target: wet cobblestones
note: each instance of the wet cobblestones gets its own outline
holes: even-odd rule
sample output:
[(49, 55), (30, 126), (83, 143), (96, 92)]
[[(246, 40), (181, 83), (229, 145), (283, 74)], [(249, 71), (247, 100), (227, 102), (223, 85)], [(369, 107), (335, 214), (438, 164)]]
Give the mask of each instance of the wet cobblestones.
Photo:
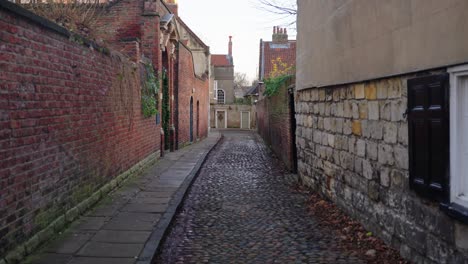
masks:
[(284, 180), (284, 173), (275, 159), (270, 158), (268, 150), (254, 132), (226, 131), (222, 140), (209, 156), (188, 194), (156, 261), (158, 263), (363, 263), (365, 262), (345, 251), (340, 249), (338, 241), (332, 230), (319, 229), (317, 223), (307, 211), (306, 196), (293, 190)]

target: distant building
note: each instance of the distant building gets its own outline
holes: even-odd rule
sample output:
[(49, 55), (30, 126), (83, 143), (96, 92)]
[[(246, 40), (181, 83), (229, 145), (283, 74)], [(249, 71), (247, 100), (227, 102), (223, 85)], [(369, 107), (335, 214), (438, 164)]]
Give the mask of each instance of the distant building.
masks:
[(211, 75), (210, 104), (210, 123), (212, 128), (217, 128), (221, 129), (228, 128), (236, 128), (251, 129), (254, 123), (251, 119), (255, 116), (252, 113), (252, 108), (250, 104), (236, 103), (234, 79), (233, 46), (232, 39), (230, 35), (228, 46), (228, 54), (215, 54), (211, 55)]
[(264, 80), (265, 78), (269, 78), (274, 71), (275, 65), (279, 61), (289, 66), (295, 66), (296, 62), (296, 40), (289, 40), (288, 37), (287, 29), (285, 28), (274, 27), (273, 30), (272, 41), (266, 41), (260, 40), (260, 49), (259, 68), (259, 72), (258, 76), (260, 81)]

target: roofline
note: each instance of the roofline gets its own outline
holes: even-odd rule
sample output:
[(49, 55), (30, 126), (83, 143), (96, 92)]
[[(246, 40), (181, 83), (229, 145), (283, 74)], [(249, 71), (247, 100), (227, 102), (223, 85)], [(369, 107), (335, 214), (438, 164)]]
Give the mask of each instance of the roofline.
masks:
[[(280, 43), (281, 45), (281, 42), (267, 41), (262, 41), (265, 43)], [(298, 41), (296, 40), (288, 40), (288, 43), (295, 43)]]
[(178, 16), (176, 16), (176, 18), (186, 29), (202, 46), (209, 51), (209, 46), (208, 46), (197, 36), (183, 20)]

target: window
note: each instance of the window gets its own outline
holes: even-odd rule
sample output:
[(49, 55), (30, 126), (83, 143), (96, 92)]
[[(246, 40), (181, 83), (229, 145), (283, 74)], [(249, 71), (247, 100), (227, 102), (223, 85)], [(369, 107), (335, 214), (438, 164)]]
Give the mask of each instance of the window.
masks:
[(465, 65), (449, 69), (450, 75), (450, 95), (450, 149), (452, 154), (450, 167), (451, 171), (451, 179), (450, 201), (467, 209), (468, 209), (468, 131), (468, 65)]
[(410, 187), (418, 193), (431, 199), (443, 202), (447, 200), (449, 192), (448, 188), (449, 176), (449, 156), (450, 152), (449, 143), (449, 81), (448, 74), (442, 74), (416, 78), (408, 80), (408, 111), (410, 179)]
[(217, 99), (218, 94), (217, 90), (218, 92), (218, 81), (215, 80), (214, 83), (214, 94), (213, 92), (214, 96), (214, 99)]
[(218, 90), (217, 93), (217, 100), (218, 104), (224, 104), (225, 102), (225, 94), (223, 90)]

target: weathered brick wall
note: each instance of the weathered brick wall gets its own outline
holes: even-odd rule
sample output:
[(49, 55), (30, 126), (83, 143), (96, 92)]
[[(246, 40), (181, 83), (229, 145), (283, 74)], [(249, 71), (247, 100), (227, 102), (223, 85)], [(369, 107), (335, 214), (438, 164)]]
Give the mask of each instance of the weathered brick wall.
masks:
[(282, 86), (276, 95), (269, 97), (265, 97), (257, 102), (256, 106), (257, 116), (257, 128), (260, 135), (287, 167), (292, 170), (294, 165), (292, 144), (291, 117), (289, 102), (289, 94), (288, 89), (289, 83)]
[(94, 34), (108, 46), (115, 50), (122, 52), (134, 59), (140, 54), (135, 54), (134, 49), (128, 49), (128, 41), (138, 40), (141, 44), (141, 50), (145, 57), (151, 60), (156, 69), (161, 69), (162, 63), (160, 53), (160, 45), (154, 45), (159, 42), (160, 34), (160, 29), (159, 16), (155, 15), (159, 12), (163, 15), (166, 10), (162, 8), (159, 1), (154, 2), (146, 0), (120, 0), (112, 3), (101, 10), (96, 18), (97, 25)]
[(466, 255), (456, 245), (467, 245), (463, 238), (466, 234), (466, 228), (447, 216), (439, 210), (438, 205), (421, 198), (409, 189), (408, 124), (403, 115), (407, 106), (407, 81), (412, 75), (331, 88), (310, 89), (298, 92), (296, 106), (297, 129), (298, 167), (300, 177), (304, 183), (332, 200), (376, 235), (400, 251), (403, 256), (417, 263), (466, 263)]
[[(193, 58), (189, 49), (184, 44), (179, 44), (178, 53), (178, 63), (177, 100), (177, 108), (178, 114), (176, 122), (177, 122), (178, 133), (177, 138), (179, 148), (189, 143), (190, 143), (190, 99), (193, 98), (193, 140), (196, 141), (198, 136), (199, 138), (203, 138), (207, 136), (208, 113), (209, 79), (201, 79), (196, 76), (194, 72)], [(199, 112), (197, 112), (197, 102), (199, 102)], [(197, 127), (197, 115), (198, 114), (199, 123)]]
[(149, 155), (159, 150), (159, 128), (155, 124), (154, 118), (144, 119), (141, 114), (139, 69), (115, 55), (107, 55), (71, 41), (66, 37), (29, 19), (0, 8), (0, 183), (0, 256), (35, 233), (105, 183)]

